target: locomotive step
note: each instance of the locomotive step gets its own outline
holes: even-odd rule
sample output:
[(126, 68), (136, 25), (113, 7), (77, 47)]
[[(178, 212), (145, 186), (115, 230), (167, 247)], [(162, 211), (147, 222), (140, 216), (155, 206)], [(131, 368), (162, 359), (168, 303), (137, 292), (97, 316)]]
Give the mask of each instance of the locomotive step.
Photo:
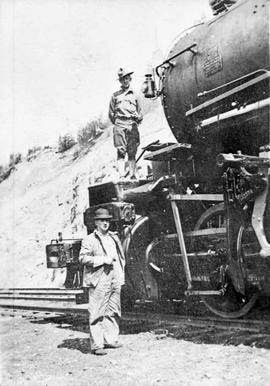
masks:
[(0, 295), (3, 294), (24, 294), (49, 295), (76, 295), (83, 293), (83, 289), (60, 289), (54, 288), (56, 289), (48, 289), (44, 288), (40, 289), (20, 289), (15, 288), (13, 289), (0, 289)]
[(220, 296), (222, 295), (221, 291), (211, 290), (186, 290), (185, 293), (185, 295), (190, 296), (195, 295), (195, 296), (199, 295), (212, 296)]
[(215, 201), (219, 202), (223, 202), (224, 201), (224, 197), (223, 194), (170, 194), (169, 197), (170, 200), (175, 201), (211, 201), (215, 202)]

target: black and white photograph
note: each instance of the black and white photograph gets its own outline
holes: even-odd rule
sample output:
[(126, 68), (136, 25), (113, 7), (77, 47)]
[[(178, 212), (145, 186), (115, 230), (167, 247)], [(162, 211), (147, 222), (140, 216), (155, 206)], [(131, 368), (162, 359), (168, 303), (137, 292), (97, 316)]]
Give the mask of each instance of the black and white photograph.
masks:
[(0, 249), (1, 255), (0, 288), (0, 385), (8, 386), (265, 386), (270, 384), (270, 165), (269, 88), (270, 66), (269, 43), (269, 0), (0, 0)]

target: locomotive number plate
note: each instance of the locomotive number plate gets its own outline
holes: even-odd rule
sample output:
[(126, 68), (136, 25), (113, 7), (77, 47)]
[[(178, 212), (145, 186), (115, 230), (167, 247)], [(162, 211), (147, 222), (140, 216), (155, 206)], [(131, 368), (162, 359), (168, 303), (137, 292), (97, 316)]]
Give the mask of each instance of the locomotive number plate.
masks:
[(217, 47), (212, 47), (206, 51), (206, 57), (204, 63), (203, 69), (206, 77), (208, 77), (212, 75), (221, 70), (223, 66), (222, 62), (222, 58), (219, 52)]

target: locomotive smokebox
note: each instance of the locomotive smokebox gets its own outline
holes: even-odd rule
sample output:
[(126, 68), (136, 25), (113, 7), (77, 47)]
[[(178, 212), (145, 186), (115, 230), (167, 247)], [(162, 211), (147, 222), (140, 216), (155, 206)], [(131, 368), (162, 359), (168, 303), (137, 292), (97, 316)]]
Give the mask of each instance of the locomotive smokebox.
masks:
[[(156, 70), (162, 82), (162, 102), (166, 117), (172, 131), (179, 142), (191, 143), (195, 147), (200, 147), (204, 144), (204, 152), (234, 151), (240, 148), (249, 153), (257, 153), (260, 146), (269, 143), (269, 0), (240, 0), (227, 11), (220, 14), (209, 21), (192, 28), (184, 36), (180, 36), (169, 52), (168, 57)], [(228, 126), (233, 128), (235, 139), (230, 135), (230, 144), (226, 143)], [(234, 141), (236, 149), (229, 148)], [(245, 142), (245, 136), (249, 136), (248, 140), (249, 144)], [(248, 148), (252, 142), (255, 149)], [(246, 128), (251, 123), (252, 129)], [(212, 140), (214, 134), (215, 140)]]

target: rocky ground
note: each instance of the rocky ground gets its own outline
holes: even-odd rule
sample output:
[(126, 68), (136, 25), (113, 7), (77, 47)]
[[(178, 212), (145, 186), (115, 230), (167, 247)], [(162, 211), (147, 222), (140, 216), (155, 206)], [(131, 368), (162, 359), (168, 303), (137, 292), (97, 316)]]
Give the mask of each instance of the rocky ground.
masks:
[(91, 354), (89, 350), (88, 328), (87, 319), (81, 320), (44, 316), (27, 312), (18, 312), (12, 317), (4, 314), (1, 319), (2, 365), (2, 386), (71, 386), (108, 385), (112, 386), (125, 385), (137, 385), (141, 386), (158, 385), (170, 385), (193, 386), (201, 385), (226, 386), (264, 386), (269, 384), (270, 374), (270, 353), (268, 349), (256, 347), (256, 336), (249, 340), (250, 347), (242, 344), (238, 333), (229, 331), (220, 333), (211, 329), (200, 329), (193, 327), (184, 327), (164, 335), (155, 334), (155, 326), (146, 323), (142, 324), (133, 324), (123, 317), (120, 340), (124, 347), (116, 350), (108, 350), (108, 356), (98, 357)]

